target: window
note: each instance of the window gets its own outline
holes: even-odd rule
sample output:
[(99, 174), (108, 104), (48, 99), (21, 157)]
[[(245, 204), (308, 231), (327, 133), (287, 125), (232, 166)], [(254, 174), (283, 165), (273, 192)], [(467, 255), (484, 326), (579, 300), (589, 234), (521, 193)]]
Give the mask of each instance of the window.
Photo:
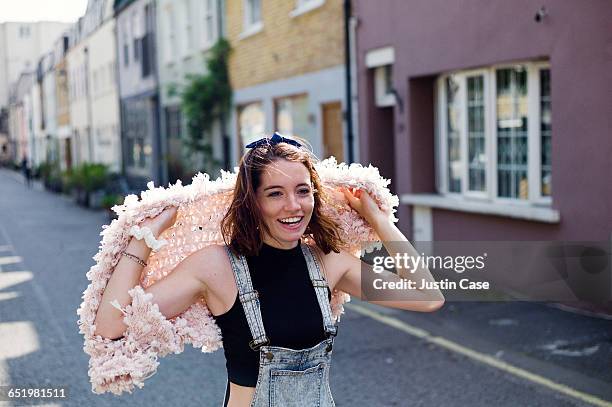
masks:
[(216, 12), (215, 8), (216, 4), (216, 0), (205, 0), (203, 5), (204, 7), (203, 20), (204, 18), (203, 35), (203, 44), (206, 46), (211, 44), (215, 41), (217, 36), (216, 33), (217, 29), (216, 24)]
[(179, 107), (174, 106), (172, 107), (167, 107), (166, 110), (167, 134), (168, 138), (175, 139), (181, 139), (181, 111)]
[(166, 40), (164, 56), (167, 63), (174, 61), (176, 57), (176, 48), (177, 46), (176, 41), (175, 30), (176, 26), (175, 21), (175, 12), (171, 5), (168, 5), (166, 9), (166, 23), (165, 36)]
[(130, 39), (129, 34), (130, 30), (128, 20), (126, 19), (125, 21), (123, 33), (123, 52), (124, 66), (128, 67), (129, 63), (129, 45)]
[(551, 103), (550, 80), (550, 69), (539, 69), (540, 98), (540, 115), (539, 119), (540, 129), (540, 143), (542, 147), (541, 156), (541, 184), (540, 188), (542, 196), (551, 196)]
[(141, 76), (144, 78), (148, 77), (153, 71), (153, 61), (152, 38), (152, 33), (147, 32), (141, 40), (142, 51), (141, 68)]
[(183, 11), (184, 31), (183, 50), (183, 55), (187, 55), (192, 49), (193, 45), (193, 36), (192, 15), (191, 0), (184, 0), (183, 5)]
[(28, 38), (30, 35), (30, 27), (28, 26), (20, 26), (19, 29), (19, 37), (22, 38)]
[(265, 116), (261, 102), (256, 102), (238, 107), (238, 122), (240, 139), (238, 140), (240, 145), (240, 151), (239, 155), (242, 155), (242, 151), (247, 144), (254, 139), (263, 136), (265, 129)]
[(551, 122), (550, 69), (547, 63), (520, 63), (509, 66), (501, 66), (442, 75), (438, 81), (438, 177), (440, 192), (499, 201), (505, 201), (550, 204), (551, 190)]
[(134, 171), (141, 174), (146, 174), (151, 167), (152, 163), (152, 151), (151, 138), (149, 124), (150, 119), (149, 115), (150, 109), (150, 100), (142, 99), (126, 102), (124, 106), (125, 127), (126, 157), (126, 164)]
[(282, 98), (275, 100), (275, 127), (277, 131), (283, 135), (296, 136), (306, 139), (312, 144), (315, 131), (314, 127), (309, 120), (308, 99), (307, 95), (294, 96)]
[(135, 11), (132, 15), (132, 34), (133, 32), (132, 39), (133, 53), (134, 61), (139, 61), (140, 57), (140, 39), (142, 35), (141, 28), (141, 22), (138, 14)]
[(245, 11), (244, 15), (244, 19), (245, 31), (257, 25), (261, 24), (261, 0), (244, 0)]
[(382, 66), (376, 67), (374, 73), (375, 89), (376, 107), (382, 107), (393, 106), (395, 103), (395, 97), (393, 93), (392, 64), (388, 64)]
[(325, 0), (296, 0), (296, 7), (290, 14), (291, 17), (295, 17), (308, 12), (317, 8), (321, 6), (325, 3)]
[(153, 25), (154, 18), (153, 14), (154, 10), (151, 4), (147, 4), (144, 9), (145, 25), (144, 33), (140, 41), (141, 47), (141, 75), (143, 78), (147, 77), (153, 73), (155, 69), (155, 45), (153, 39)]

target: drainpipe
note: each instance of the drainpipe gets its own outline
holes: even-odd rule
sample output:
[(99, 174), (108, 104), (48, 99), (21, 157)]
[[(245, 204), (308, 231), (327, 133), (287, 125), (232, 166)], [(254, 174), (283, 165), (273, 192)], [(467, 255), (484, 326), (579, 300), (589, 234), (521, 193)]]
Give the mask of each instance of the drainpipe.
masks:
[[(162, 58), (156, 45), (158, 35), (157, 8), (157, 2), (150, 2), (151, 9), (150, 16), (144, 15), (145, 23), (145, 33), (143, 38), (148, 42), (149, 52), (149, 56), (152, 72), (156, 82), (155, 88), (156, 100), (156, 110), (157, 118), (154, 118), (154, 126), (153, 133), (157, 136), (152, 138), (152, 143), (156, 146), (157, 162), (153, 164), (155, 182), (159, 185), (169, 185), (168, 164), (168, 154), (169, 149), (168, 142), (167, 121), (164, 108), (162, 104), (162, 96), (163, 89), (160, 68)], [(152, 31), (146, 32), (147, 25)], [(141, 66), (145, 62), (141, 57)], [(147, 17), (152, 20), (147, 24)], [(156, 55), (152, 56), (153, 52)]]
[(94, 162), (94, 147), (93, 143), (94, 139), (94, 132), (92, 120), (92, 110), (91, 85), (89, 79), (89, 51), (88, 46), (85, 46), (83, 52), (84, 50), (85, 66), (85, 81), (86, 99), (87, 111), (88, 133), (87, 135), (88, 139), (88, 154), (89, 162), (92, 163)]
[(353, 123), (351, 81), (351, 59), (350, 34), (351, 4), (351, 0), (344, 0), (344, 33), (345, 47), (344, 51), (345, 55), (345, 77), (346, 99), (345, 104), (346, 108), (346, 112), (345, 116), (346, 120), (348, 163), (354, 162), (353, 139)]
[[(230, 154), (231, 141), (229, 136), (226, 130), (226, 118), (223, 114), (220, 119), (220, 126), (222, 142), (223, 152), (223, 168), (228, 171), (232, 170), (231, 169)], [(217, 0), (217, 18), (218, 38), (223, 38), (225, 29), (224, 25), (223, 16), (225, 15), (224, 11), (225, 7), (224, 0)]]

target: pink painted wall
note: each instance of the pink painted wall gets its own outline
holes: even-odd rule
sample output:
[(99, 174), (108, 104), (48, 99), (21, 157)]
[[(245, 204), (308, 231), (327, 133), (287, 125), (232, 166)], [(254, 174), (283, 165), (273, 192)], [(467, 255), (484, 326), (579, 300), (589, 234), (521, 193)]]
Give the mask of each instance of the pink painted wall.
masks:
[[(354, 13), (359, 20), (357, 32), (361, 162), (379, 162), (394, 156), (393, 181), (396, 193), (434, 192), (435, 188), (433, 154), (433, 97), (435, 76), (446, 71), (479, 67), (505, 62), (549, 59), (551, 66), (553, 132), (552, 137), (553, 207), (561, 212), (561, 223), (551, 224), (443, 210), (433, 210), (435, 240), (475, 240), (484, 239), (509, 240), (609, 240), (612, 229), (612, 3), (607, 0), (552, 0), (537, 2), (526, 0), (499, 1), (481, 0), (354, 0)], [(383, 117), (377, 110), (364, 61), (368, 50), (389, 45), (395, 47), (394, 85), (404, 101), (403, 113), (396, 105), (394, 112), (392, 151), (376, 148), (382, 135), (375, 130)], [(400, 225), (404, 232), (410, 233), (410, 208), (404, 205), (400, 211)], [(535, 14), (543, 4), (549, 13), (540, 23), (534, 21)]]

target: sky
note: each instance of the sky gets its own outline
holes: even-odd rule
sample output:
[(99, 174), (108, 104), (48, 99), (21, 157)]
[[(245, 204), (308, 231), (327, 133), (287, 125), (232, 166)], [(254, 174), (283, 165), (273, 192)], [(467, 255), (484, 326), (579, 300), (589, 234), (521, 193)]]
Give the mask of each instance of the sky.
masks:
[(0, 22), (13, 21), (50, 21), (73, 22), (83, 15), (86, 9), (87, 4), (87, 0), (0, 0)]

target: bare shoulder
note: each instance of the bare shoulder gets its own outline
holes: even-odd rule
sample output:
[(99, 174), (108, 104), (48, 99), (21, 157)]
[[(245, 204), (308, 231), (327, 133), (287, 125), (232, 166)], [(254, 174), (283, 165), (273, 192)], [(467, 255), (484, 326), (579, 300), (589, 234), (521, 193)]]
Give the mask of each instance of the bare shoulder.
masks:
[(229, 271), (231, 271), (231, 265), (226, 251), (224, 245), (209, 245), (195, 252), (190, 256), (193, 262), (198, 265), (198, 277), (206, 283), (217, 276), (226, 274)]
[(201, 249), (194, 253), (195, 259), (198, 265), (197, 278), (204, 284), (204, 297), (208, 307), (213, 315), (219, 315), (228, 311), (231, 307), (237, 294), (237, 290), (231, 264), (225, 246), (221, 245), (212, 245)]
[(350, 262), (359, 261), (359, 259), (353, 255), (346, 251), (342, 250), (339, 252), (330, 251), (330, 252), (326, 254), (317, 246), (315, 246), (317, 250), (322, 257), (324, 261), (336, 267), (341, 267), (348, 268)]

